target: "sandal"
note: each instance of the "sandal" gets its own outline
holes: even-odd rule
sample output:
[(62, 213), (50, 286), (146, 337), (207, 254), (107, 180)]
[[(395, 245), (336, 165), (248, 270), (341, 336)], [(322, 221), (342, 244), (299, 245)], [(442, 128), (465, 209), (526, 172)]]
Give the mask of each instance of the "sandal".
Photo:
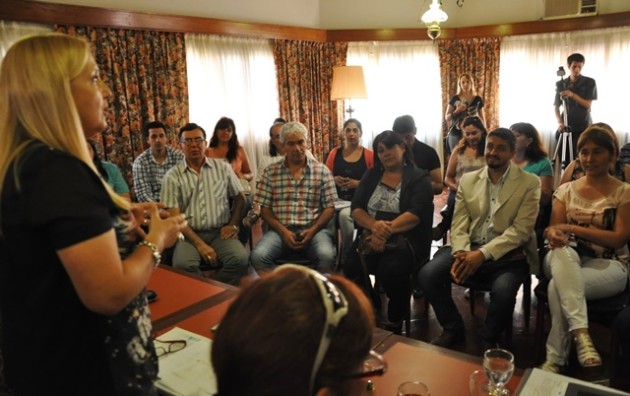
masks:
[(589, 334), (584, 332), (576, 334), (573, 339), (576, 345), (577, 357), (579, 362), (582, 367), (596, 367), (602, 365), (602, 361), (600, 356), (594, 346), (591, 338)]
[(560, 365), (547, 360), (539, 367), (539, 368), (544, 371), (559, 374), (562, 372), (563, 368), (564, 367)]

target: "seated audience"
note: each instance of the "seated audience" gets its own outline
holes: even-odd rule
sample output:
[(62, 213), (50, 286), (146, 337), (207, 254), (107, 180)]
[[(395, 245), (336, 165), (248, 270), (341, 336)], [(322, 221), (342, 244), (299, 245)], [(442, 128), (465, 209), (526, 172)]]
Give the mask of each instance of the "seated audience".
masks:
[(412, 152), (414, 161), (417, 168), (427, 170), (430, 176), (432, 188), (434, 194), (442, 194), (444, 186), (442, 176), (441, 166), (438, 154), (433, 148), (422, 142), (418, 141), (415, 137), (417, 130), (413, 117), (409, 115), (404, 115), (396, 118), (392, 128), (394, 132), (402, 135), (403, 139)]
[(455, 147), (450, 157), (446, 172), (445, 183), (449, 191), (446, 210), (442, 212), (443, 220), (433, 230), (432, 234), (433, 240), (438, 240), (442, 239), (451, 226), (455, 203), (456, 193), (459, 185), (459, 181), (463, 174), (479, 169), (485, 166), (485, 161), (484, 154), (487, 131), (483, 122), (479, 117), (474, 116), (463, 119), (461, 125), (463, 137), (459, 144)]
[[(244, 247), (237, 239), (240, 221), (243, 216), (245, 201), (241, 186), (232, 169), (224, 160), (205, 157), (206, 139), (205, 130), (197, 124), (191, 123), (182, 127), (178, 133), (185, 159), (168, 171), (164, 178), (161, 201), (165, 204), (171, 214), (185, 213), (188, 223), (183, 232), (185, 239), (178, 242), (173, 253), (173, 266), (190, 272), (201, 274), (202, 268), (221, 266), (216, 276), (217, 280), (236, 285), (247, 272), (249, 257)], [(230, 198), (233, 202), (232, 208), (229, 202)]]
[(135, 198), (139, 202), (159, 202), (163, 178), (167, 171), (173, 166), (184, 159), (183, 153), (167, 144), (166, 127), (162, 122), (154, 121), (143, 126), (142, 135), (150, 146), (134, 160), (132, 168)]
[(485, 125), (484, 106), (484, 100), (476, 93), (475, 81), (472, 74), (468, 73), (462, 73), (458, 79), (458, 90), (456, 94), (449, 99), (445, 115), (445, 120), (449, 129), (446, 141), (446, 150), (449, 155), (453, 151), (463, 137), (463, 133), (461, 127), (461, 121), (468, 116), (478, 116)]
[(352, 215), (359, 228), (360, 237), (355, 241), (344, 270), (345, 275), (363, 287), (375, 300), (376, 308), (380, 310), (380, 299), (374, 295), (367, 273), (373, 273), (389, 297), (387, 326), (396, 331), (400, 331), (400, 324), (409, 307), (410, 289), (410, 277), (417, 263), (429, 258), (431, 241), (429, 236), (433, 218), (433, 196), (427, 171), (416, 168), (412, 160), (412, 154), (400, 135), (390, 131), (384, 131), (374, 139), (373, 148), (376, 155), (374, 167), (368, 170), (358, 186), (352, 202)]
[[(339, 276), (325, 277), (306, 267), (286, 264), (246, 287), (230, 306), (217, 331), (212, 347), (212, 364), (216, 376), (219, 396), (257, 395), (261, 396), (284, 395), (304, 396), (321, 395), (364, 395), (365, 383), (357, 378), (383, 374), (386, 366), (382, 358), (370, 351), (374, 319), (367, 300), (354, 284)], [(368, 371), (363, 363), (369, 355), (374, 363)]]
[[(578, 156), (576, 159), (569, 164), (562, 175), (560, 182), (560, 185), (576, 180), (584, 176), (585, 173)], [(619, 157), (615, 163), (611, 164), (609, 171), (611, 175), (623, 182), (630, 182), (630, 166), (626, 166), (623, 159), (618, 155)], [(590, 125), (593, 126), (598, 127), (610, 134), (618, 154), (620, 152), (618, 139), (613, 129), (608, 124), (601, 122)]]
[[(343, 130), (344, 132), (344, 144), (340, 147), (335, 147), (330, 153), (326, 162), (326, 166), (330, 169), (333, 174), (336, 186), (338, 198), (341, 200), (351, 201), (362, 177), (366, 170), (373, 166), (374, 159), (374, 155), (373, 151), (361, 146), (362, 127), (360, 122), (354, 118), (350, 118), (344, 122)], [(351, 216), (351, 211), (349, 206), (340, 210), (338, 214), (338, 221), (341, 233), (342, 243), (341, 265), (343, 266), (352, 244), (354, 233), (354, 222)]]
[(261, 205), (261, 216), (270, 229), (264, 234), (252, 251), (251, 256), (252, 264), (257, 271), (267, 271), (274, 268), (277, 260), (292, 252), (299, 253), (309, 260), (320, 272), (329, 273), (333, 271), (336, 256), (332, 232), (326, 228), (334, 215), (334, 203), (337, 199), (333, 176), (324, 165), (306, 156), (307, 128), (299, 122), (289, 122), (282, 127), (281, 140), (285, 148), (285, 160), (272, 164), (265, 169), (261, 182), (258, 183), (255, 201)]
[(97, 170), (101, 176), (112, 188), (115, 192), (130, 201), (129, 188), (122, 175), (118, 167), (113, 163), (106, 161), (102, 161), (98, 155), (95, 143), (91, 140), (87, 140), (87, 144), (88, 152)]
[(586, 176), (561, 186), (555, 191), (550, 225), (545, 233), (550, 245), (544, 263), (545, 274), (550, 278), (548, 289), (549, 308), (553, 319), (546, 346), (547, 354), (543, 369), (558, 373), (567, 362), (571, 337), (576, 345), (578, 362), (584, 367), (600, 366), (602, 361), (589, 336), (586, 300), (606, 298), (619, 293), (624, 290), (628, 282), (628, 251), (627, 244), (630, 237), (630, 186), (611, 175), (609, 169), (617, 160), (617, 146), (611, 134), (603, 128), (590, 126), (578, 138), (578, 157)]
[(537, 177), (522, 170), (511, 162), (515, 154), (515, 137), (509, 129), (499, 128), (489, 133), (486, 140), (485, 156), (487, 165), (482, 169), (464, 174), (460, 180), (456, 198), (455, 210), (451, 230), (451, 246), (446, 246), (436, 252), (433, 258), (420, 269), (418, 277), (426, 296), (433, 307), (437, 318), (443, 328), (443, 333), (431, 343), (448, 348), (465, 338), (464, 324), (451, 295), (451, 281), (461, 284), (469, 280), (491, 285), (491, 299), (481, 334), (485, 346), (496, 345), (512, 317), (518, 289), (529, 272), (528, 264), (524, 252), (526, 245), (528, 250), (535, 252), (536, 248), (533, 232), (537, 214), (540, 194), (540, 182)]

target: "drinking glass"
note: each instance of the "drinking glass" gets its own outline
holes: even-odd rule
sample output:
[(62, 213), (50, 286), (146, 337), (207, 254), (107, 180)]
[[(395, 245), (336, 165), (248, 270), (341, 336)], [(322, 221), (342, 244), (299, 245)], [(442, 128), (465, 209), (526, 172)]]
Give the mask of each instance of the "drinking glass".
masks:
[(514, 369), (514, 357), (512, 353), (506, 350), (498, 348), (487, 349), (484, 353), (483, 362), (484, 370), (489, 381), (489, 394), (493, 396), (509, 396), (510, 394), (509, 390), (505, 389), (505, 385), (512, 377)]
[(400, 384), (397, 392), (397, 396), (430, 396), (428, 388), (425, 384), (419, 381), (408, 381)]

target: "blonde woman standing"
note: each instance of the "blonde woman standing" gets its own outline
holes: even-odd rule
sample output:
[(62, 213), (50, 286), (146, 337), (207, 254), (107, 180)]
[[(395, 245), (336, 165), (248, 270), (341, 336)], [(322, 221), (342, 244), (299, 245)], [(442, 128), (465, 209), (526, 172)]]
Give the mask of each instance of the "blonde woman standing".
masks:
[(474, 77), (469, 73), (462, 73), (458, 79), (458, 92), (450, 98), (445, 115), (445, 119), (449, 129), (449, 133), (447, 139), (447, 150), (449, 154), (454, 150), (456, 146), (462, 138), (463, 135), (461, 130), (460, 123), (466, 116), (478, 116), (485, 126), (484, 106), (484, 102), (482, 98), (477, 95)]

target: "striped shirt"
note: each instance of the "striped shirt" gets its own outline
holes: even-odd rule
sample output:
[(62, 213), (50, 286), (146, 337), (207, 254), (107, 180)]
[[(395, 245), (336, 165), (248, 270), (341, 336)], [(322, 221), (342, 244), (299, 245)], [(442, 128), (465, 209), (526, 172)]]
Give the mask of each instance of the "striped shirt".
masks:
[(166, 160), (161, 164), (157, 163), (151, 153), (150, 149), (146, 150), (135, 159), (132, 166), (133, 176), (134, 190), (136, 198), (139, 202), (155, 202), (159, 201), (163, 178), (167, 171), (180, 161), (184, 160), (184, 154), (180, 151), (167, 145), (166, 150)]
[(241, 185), (229, 164), (223, 160), (206, 158), (199, 174), (187, 165), (186, 161), (179, 162), (165, 174), (162, 188), (161, 201), (169, 208), (179, 208), (181, 212), (186, 214), (189, 225), (194, 231), (205, 231), (225, 225), (231, 217), (229, 198), (242, 193)]
[(324, 208), (334, 208), (334, 203), (337, 199), (337, 195), (334, 180), (332, 174), (326, 166), (307, 157), (307, 164), (298, 180), (294, 178), (284, 161), (277, 162), (270, 165), (265, 169), (264, 174), (257, 186), (257, 193), (254, 201), (271, 209), (281, 223), (286, 226), (309, 227), (320, 215)]

